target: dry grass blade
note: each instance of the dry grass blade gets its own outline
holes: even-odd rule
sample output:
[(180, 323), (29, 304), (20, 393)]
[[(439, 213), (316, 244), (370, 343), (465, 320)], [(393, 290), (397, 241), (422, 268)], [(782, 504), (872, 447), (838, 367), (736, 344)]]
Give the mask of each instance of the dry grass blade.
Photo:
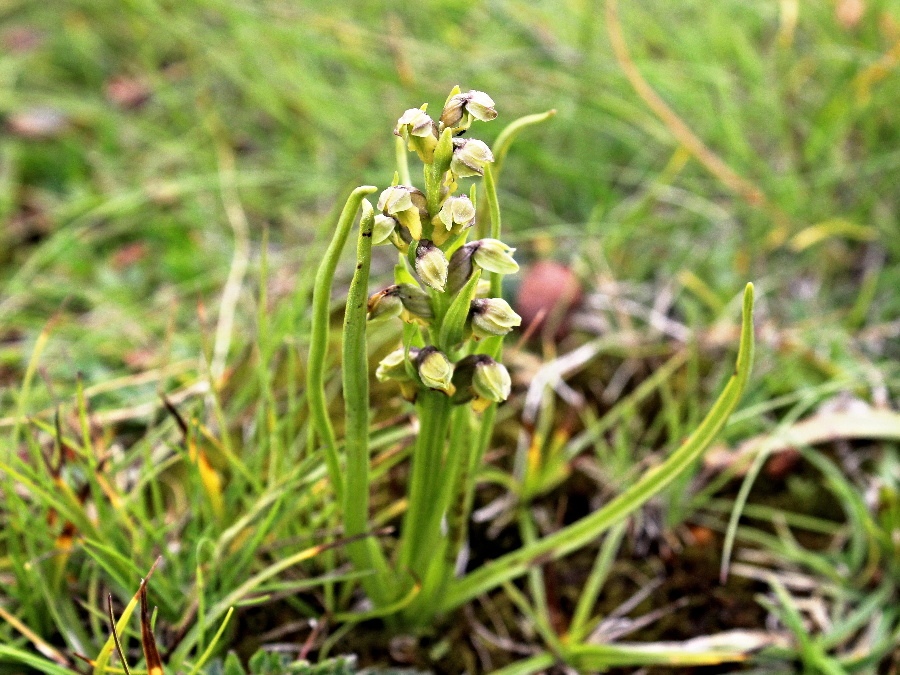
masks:
[(122, 667), (127, 675), (130, 675), (130, 670), (118, 633), (116, 626), (116, 621), (113, 608), (112, 599), (112, 595), (111, 594), (107, 596), (107, 608), (110, 624), (110, 628), (117, 652), (119, 655), (121, 661)]
[(163, 675), (163, 670), (162, 663), (152, 631), (149, 609), (147, 598), (146, 582), (142, 582), (140, 593), (140, 606), (141, 638), (142, 646), (149, 675)]
[(752, 438), (742, 443), (734, 450), (718, 447), (705, 458), (705, 466), (710, 469), (719, 470), (736, 465), (737, 475), (744, 475), (749, 467), (751, 459), (762, 453), (777, 453), (787, 451), (799, 446), (803, 447), (840, 440), (900, 440), (900, 413), (872, 408), (865, 406), (843, 411), (821, 411), (782, 430)]

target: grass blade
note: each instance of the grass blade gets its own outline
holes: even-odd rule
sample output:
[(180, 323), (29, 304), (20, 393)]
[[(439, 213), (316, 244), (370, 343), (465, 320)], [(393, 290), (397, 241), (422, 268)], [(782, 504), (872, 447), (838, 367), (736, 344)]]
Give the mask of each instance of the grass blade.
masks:
[(716, 437), (737, 405), (748, 380), (752, 365), (754, 343), (752, 318), (753, 302), (753, 285), (748, 283), (744, 294), (740, 345), (734, 374), (706, 417), (686, 441), (665, 461), (645, 474), (637, 483), (596, 512), (530, 545), (496, 559), (456, 582), (448, 591), (440, 607), (440, 611), (449, 611), (481, 594), (522, 575), (532, 566), (544, 560), (555, 560), (587, 544), (615, 524), (621, 521), (658, 493), (702, 455)]

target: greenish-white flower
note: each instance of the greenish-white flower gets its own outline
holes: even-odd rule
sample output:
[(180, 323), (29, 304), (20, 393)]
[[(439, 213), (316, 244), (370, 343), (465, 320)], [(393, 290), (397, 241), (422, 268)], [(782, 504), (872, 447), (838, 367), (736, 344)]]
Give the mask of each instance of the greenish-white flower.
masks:
[(461, 231), (473, 226), (475, 223), (476, 211), (472, 202), (468, 196), (463, 195), (456, 197), (451, 197), (445, 200), (438, 214), (438, 217), (448, 231), (453, 230)]
[(454, 390), (452, 382), (453, 372), (453, 365), (445, 355), (434, 347), (429, 346), (418, 351), (416, 362), (419, 376), (426, 387), (442, 391), (448, 394), (452, 394)]
[[(420, 239), (422, 232), (421, 220), (423, 216), (427, 218), (427, 200), (423, 192), (412, 186), (399, 185), (389, 187), (381, 193), (377, 205), (378, 210), (385, 216), (392, 218), (408, 230), (412, 239)], [(382, 231), (387, 229), (387, 223), (382, 221), (381, 225)], [(389, 230), (388, 238), (393, 230)]]
[(481, 338), (506, 335), (514, 328), (521, 325), (521, 318), (503, 298), (485, 298), (472, 300), (470, 311), (471, 324), (473, 333), (476, 337)]
[(488, 357), (476, 364), (472, 380), (472, 387), (478, 398), (497, 403), (507, 400), (511, 391), (511, 378), (506, 368), (501, 364)]
[(424, 162), (431, 163), (435, 147), (438, 141), (437, 126), (431, 118), (423, 109), (413, 108), (405, 111), (398, 121), (394, 131), (395, 135), (399, 136), (405, 140), (410, 151), (415, 151)]
[(484, 165), (494, 162), (494, 158), (490, 149), (485, 143), (477, 139), (453, 138), (454, 150), (450, 165), (450, 169), (457, 178), (484, 176)]
[(443, 291), (447, 282), (448, 270), (448, 262), (443, 252), (429, 240), (421, 239), (415, 252), (415, 268), (419, 277), (426, 285), (439, 291)]
[(384, 382), (390, 380), (409, 381), (410, 378), (405, 366), (405, 353), (403, 347), (390, 353), (380, 361), (375, 374), (378, 381)]
[(503, 274), (512, 274), (518, 271), (519, 267), (512, 255), (516, 251), (499, 240), (487, 238), (466, 244), (474, 248), (473, 259), (475, 263), (485, 271)]
[(468, 92), (457, 94), (449, 99), (442, 112), (440, 120), (444, 127), (467, 128), (471, 125), (472, 119), (483, 121), (491, 121), (497, 117), (497, 112), (494, 107), (495, 103), (490, 96), (483, 92), (474, 90)]
[(380, 213), (375, 215), (373, 233), (373, 245), (378, 245), (389, 241), (398, 222), (392, 217)]

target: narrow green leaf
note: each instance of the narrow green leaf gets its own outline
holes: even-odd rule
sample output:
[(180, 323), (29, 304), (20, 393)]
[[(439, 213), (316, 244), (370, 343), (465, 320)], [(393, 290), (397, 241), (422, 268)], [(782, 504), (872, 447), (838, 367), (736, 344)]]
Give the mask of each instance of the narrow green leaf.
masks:
[(741, 337), (735, 372), (711, 410), (690, 437), (660, 465), (649, 471), (634, 485), (596, 512), (532, 544), (521, 548), (489, 563), (459, 580), (449, 588), (440, 606), (440, 611), (450, 611), (481, 594), (523, 574), (532, 566), (543, 560), (556, 560), (594, 540), (613, 525), (623, 520), (663, 489), (698, 459), (716, 438), (737, 405), (747, 382), (752, 365), (754, 344), (752, 316), (753, 302), (753, 285), (748, 283), (744, 295)]

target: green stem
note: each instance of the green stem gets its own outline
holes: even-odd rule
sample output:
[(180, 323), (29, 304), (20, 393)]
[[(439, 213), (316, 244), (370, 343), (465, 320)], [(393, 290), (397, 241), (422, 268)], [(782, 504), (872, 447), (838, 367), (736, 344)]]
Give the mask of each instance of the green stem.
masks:
[[(405, 614), (413, 620), (409, 623), (426, 622), (434, 604), (434, 598), (439, 595), (453, 576), (456, 560), (455, 533), (458, 528), (455, 524), (457, 517), (457, 506), (465, 493), (470, 461), (471, 436), (470, 411), (467, 406), (453, 406), (451, 415), (450, 437), (444, 467), (440, 474), (439, 492), (435, 499), (435, 507), (431, 512), (426, 532), (434, 538), (434, 544), (428, 546), (429, 557), (426, 563), (426, 571), (422, 581), (422, 592)], [(440, 534), (443, 515), (447, 513), (449, 531), (446, 535)]]
[[(343, 330), (343, 388), (346, 421), (345, 444), (347, 462), (346, 485), (344, 496), (344, 527), (346, 536), (351, 537), (368, 533), (369, 505), (369, 392), (366, 334), (368, 283), (371, 258), (374, 213), (370, 209), (369, 214), (362, 219), (358, 238), (356, 270), (348, 292)], [(382, 582), (389, 570), (377, 539), (369, 537), (348, 544), (347, 553), (357, 570), (374, 570), (376, 575), (363, 578), (362, 583), (370, 599), (377, 605), (385, 604)]]
[(638, 509), (699, 459), (721, 430), (738, 403), (748, 380), (753, 358), (753, 326), (752, 322), (753, 286), (748, 283), (744, 296), (741, 338), (735, 372), (708, 414), (687, 440), (662, 463), (644, 474), (638, 482), (596, 512), (534, 543), (498, 558), (456, 582), (443, 597), (437, 612), (449, 611), (487, 591), (522, 575), (539, 560), (556, 560), (582, 547)]
[[(500, 239), (501, 227), (501, 219), (499, 203), (493, 173), (490, 165), (486, 165), (484, 171), (484, 183), (486, 198), (488, 203), (490, 218), (490, 237), (496, 239)], [(502, 275), (498, 273), (491, 273), (490, 277), (491, 293), (492, 297), (501, 297), (502, 293)]]
[(426, 390), (420, 392), (416, 408), (420, 423), (420, 429), (412, 459), (408, 493), (408, 502), (401, 535), (399, 565), (409, 570), (421, 580), (425, 567), (423, 563), (433, 552), (431, 548), (439, 533), (439, 520), (434, 532), (429, 531), (429, 525), (433, 520), (432, 511), (437, 508), (436, 500), (443, 477), (443, 453), (446, 442), (452, 406), (449, 397), (438, 391)]
[(397, 168), (400, 184), (405, 185), (412, 185), (412, 181), (410, 173), (406, 143), (402, 137), (395, 137), (395, 149)]
[(505, 127), (498, 136), (493, 144), (494, 166), (493, 171), (495, 176), (499, 176), (504, 160), (513, 141), (519, 133), (529, 126), (535, 125), (545, 121), (553, 117), (556, 113), (555, 108), (542, 113), (532, 114), (521, 117), (515, 120)]
[(378, 189), (373, 186), (360, 186), (351, 193), (340, 215), (334, 235), (317, 272), (313, 291), (311, 333), (307, 377), (307, 392), (312, 425), (324, 447), (325, 459), (330, 479), (339, 500), (343, 500), (343, 483), (335, 433), (329, 416), (325, 388), (325, 370), (329, 335), (330, 295), (336, 268), (357, 212), (365, 196), (373, 193)]

